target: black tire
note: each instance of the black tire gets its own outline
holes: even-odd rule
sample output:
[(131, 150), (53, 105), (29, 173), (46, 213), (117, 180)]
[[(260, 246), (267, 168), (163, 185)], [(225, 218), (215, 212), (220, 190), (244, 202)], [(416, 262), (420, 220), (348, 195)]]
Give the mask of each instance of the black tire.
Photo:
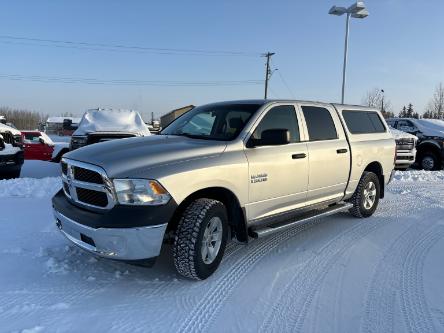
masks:
[[(179, 274), (190, 279), (203, 280), (207, 278), (215, 272), (221, 261), (224, 253), (228, 235), (228, 220), (225, 206), (219, 201), (211, 199), (202, 198), (194, 201), (184, 211), (177, 227), (173, 249), (173, 253), (175, 266)], [(208, 264), (204, 262), (203, 256), (201, 251), (205, 230), (210, 221), (213, 217), (218, 217), (222, 223), (222, 237), (220, 247), (214, 260)]]
[[(371, 172), (364, 172), (352, 197), (349, 201), (354, 206), (348, 211), (354, 216), (360, 218), (366, 218), (371, 216), (375, 211), (378, 205), (380, 197), (380, 186), (379, 179), (375, 173)], [(376, 193), (375, 197), (374, 202), (370, 208), (365, 208), (365, 198), (364, 191), (371, 181), (375, 186)]]
[(438, 157), (435, 153), (431, 152), (426, 152), (422, 154), (421, 153), (419, 162), (420, 168), (426, 170), (430, 171), (439, 170), (441, 169), (441, 165), (440, 161)]

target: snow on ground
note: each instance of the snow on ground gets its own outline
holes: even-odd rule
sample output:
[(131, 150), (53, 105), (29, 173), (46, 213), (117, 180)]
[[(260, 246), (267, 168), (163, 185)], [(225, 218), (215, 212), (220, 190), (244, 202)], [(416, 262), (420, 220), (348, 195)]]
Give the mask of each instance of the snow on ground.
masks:
[(60, 165), (57, 163), (45, 161), (35, 160), (25, 160), (24, 164), (21, 171), (21, 178), (37, 178), (54, 177), (58, 177), (61, 173)]
[(206, 281), (195, 282), (184, 279), (175, 273), (169, 248), (165, 247), (156, 265), (149, 269), (96, 258), (67, 243), (57, 230), (52, 218), (50, 198), (59, 185), (59, 178), (21, 179), (0, 182), (0, 332), (77, 332), (81, 331), (104, 332), (202, 332), (206, 331), (225, 332), (290, 332), (444, 332), (444, 268), (442, 261), (444, 250), (444, 185), (442, 172), (397, 172), (375, 215), (368, 219), (356, 219), (345, 213), (311, 222), (251, 243), (247, 246), (230, 243), (220, 269)]

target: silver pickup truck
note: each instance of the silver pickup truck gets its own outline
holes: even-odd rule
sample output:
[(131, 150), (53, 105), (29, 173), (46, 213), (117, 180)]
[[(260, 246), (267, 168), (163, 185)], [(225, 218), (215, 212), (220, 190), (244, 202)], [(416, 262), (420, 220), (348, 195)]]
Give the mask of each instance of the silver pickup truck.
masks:
[(369, 217), (374, 213), (393, 172), (395, 153), (395, 141), (379, 111), (358, 106), (287, 100), (247, 100), (210, 104), (197, 107), (178, 118), (158, 135), (146, 137), (112, 141), (85, 147), (66, 154), (61, 163), (63, 187), (52, 199), (57, 228), (72, 242), (82, 248), (103, 257), (139, 264), (151, 264), (159, 254), (164, 240), (171, 240), (176, 269), (183, 276), (194, 279), (205, 279), (215, 271), (221, 262), (227, 242), (232, 238), (244, 243), (291, 227), (309, 220), (347, 210), (357, 217)]

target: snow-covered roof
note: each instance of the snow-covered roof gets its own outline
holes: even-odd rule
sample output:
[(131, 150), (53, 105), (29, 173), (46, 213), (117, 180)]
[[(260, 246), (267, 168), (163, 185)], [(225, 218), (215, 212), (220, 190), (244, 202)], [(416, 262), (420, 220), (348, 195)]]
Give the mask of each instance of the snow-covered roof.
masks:
[(78, 128), (73, 135), (85, 135), (94, 132), (127, 132), (145, 136), (152, 135), (138, 112), (133, 110), (101, 109), (99, 110), (87, 110), (83, 116)]
[(395, 139), (413, 138), (416, 139), (418, 138), (416, 136), (409, 133), (408, 133), (395, 129), (394, 128), (389, 126), (389, 129)]
[(0, 132), (4, 131), (8, 131), (12, 133), (14, 135), (21, 135), (21, 132), (18, 130), (12, 127), (5, 125), (1, 123), (0, 124)]
[(71, 120), (73, 122), (71, 123), (78, 124), (81, 120), (81, 118), (75, 117), (49, 117), (46, 122), (49, 123), (63, 123), (65, 119)]
[(19, 147), (15, 147), (10, 144), (5, 143), (5, 149), (1, 150), (0, 151), (0, 155), (13, 155), (17, 153), (20, 149)]

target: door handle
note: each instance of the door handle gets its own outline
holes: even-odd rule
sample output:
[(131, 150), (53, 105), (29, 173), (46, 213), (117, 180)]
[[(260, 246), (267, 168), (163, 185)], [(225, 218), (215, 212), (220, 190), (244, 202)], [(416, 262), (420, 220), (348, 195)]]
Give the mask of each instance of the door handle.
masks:
[(298, 154), (294, 154), (292, 155), (292, 159), (302, 159), (306, 157), (306, 154), (304, 153), (300, 153)]
[(337, 149), (336, 152), (337, 150), (337, 154), (343, 154), (348, 152), (348, 150), (346, 149)]

